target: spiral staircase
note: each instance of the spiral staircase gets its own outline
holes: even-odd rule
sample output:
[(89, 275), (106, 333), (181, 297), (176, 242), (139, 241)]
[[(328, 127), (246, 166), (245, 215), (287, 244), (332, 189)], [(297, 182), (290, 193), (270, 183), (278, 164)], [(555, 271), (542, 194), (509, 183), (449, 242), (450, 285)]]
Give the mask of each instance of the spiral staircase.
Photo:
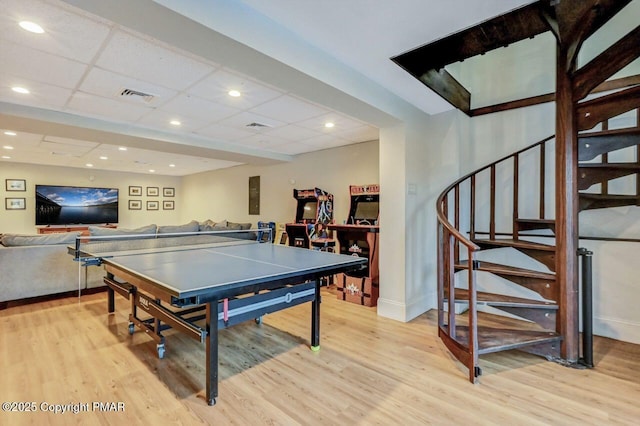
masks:
[[(481, 374), (479, 355), (515, 349), (530, 352), (567, 365), (579, 365), (578, 236), (578, 213), (585, 210), (640, 205), (640, 75), (608, 80), (640, 56), (640, 25), (587, 64), (577, 70), (576, 57), (583, 42), (624, 8), (631, 0), (564, 0), (536, 2), (392, 59), (455, 106), (470, 116), (551, 101), (556, 102), (556, 134), (473, 172), (451, 184), (438, 198), (438, 318), (439, 336), (454, 356), (467, 367), (470, 381), (474, 383)], [(550, 30), (557, 41), (556, 93), (473, 111), (470, 107), (470, 94), (445, 71), (444, 66)], [(630, 176), (635, 179), (635, 195), (609, 193), (611, 180)], [(621, 150), (633, 151), (636, 146), (633, 162), (609, 162), (609, 153)], [(610, 120), (623, 114), (632, 115), (631, 126), (609, 130)], [(605, 94), (585, 100), (590, 95), (599, 92)]]

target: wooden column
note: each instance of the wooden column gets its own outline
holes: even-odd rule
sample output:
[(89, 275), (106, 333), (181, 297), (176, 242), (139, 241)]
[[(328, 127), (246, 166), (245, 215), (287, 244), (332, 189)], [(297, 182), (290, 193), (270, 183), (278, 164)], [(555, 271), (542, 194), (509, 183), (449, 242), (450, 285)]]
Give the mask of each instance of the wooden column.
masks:
[(567, 46), (559, 44), (557, 50), (556, 101), (556, 214), (556, 273), (559, 286), (559, 312), (558, 331), (564, 338), (561, 348), (561, 357), (571, 362), (577, 361), (579, 356), (578, 281), (578, 210), (577, 175), (578, 156), (577, 129), (573, 92), (572, 75), (574, 68), (571, 51)]

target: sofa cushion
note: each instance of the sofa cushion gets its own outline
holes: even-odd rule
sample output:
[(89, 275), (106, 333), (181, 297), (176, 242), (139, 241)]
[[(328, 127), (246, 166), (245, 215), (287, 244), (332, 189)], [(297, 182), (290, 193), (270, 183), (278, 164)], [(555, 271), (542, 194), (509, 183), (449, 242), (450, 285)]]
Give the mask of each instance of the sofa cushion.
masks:
[(199, 231), (211, 231), (214, 225), (215, 227), (216, 223), (210, 219), (208, 219), (204, 221), (199, 223)]
[(199, 232), (199, 224), (196, 220), (192, 220), (192, 221), (186, 224), (181, 225), (169, 226), (158, 226), (157, 231), (158, 234), (169, 233), (176, 233), (195, 232)]
[(89, 231), (91, 236), (107, 236), (118, 235), (141, 234), (151, 234), (155, 235), (158, 227), (154, 224), (145, 226), (134, 229), (116, 228), (109, 228), (97, 226), (89, 226)]
[(213, 226), (212, 230), (223, 230), (227, 228), (228, 224), (227, 220), (225, 219), (224, 221), (218, 222)]
[(4, 234), (1, 239), (1, 244), (7, 247), (18, 246), (46, 245), (63, 244), (71, 244), (75, 242), (77, 236), (81, 235), (81, 232), (65, 232), (63, 233), (56, 233), (44, 234), (30, 235), (8, 234)]
[(251, 229), (252, 224), (250, 223), (241, 223), (227, 222), (228, 226), (228, 228), (233, 229), (237, 229), (246, 230)]

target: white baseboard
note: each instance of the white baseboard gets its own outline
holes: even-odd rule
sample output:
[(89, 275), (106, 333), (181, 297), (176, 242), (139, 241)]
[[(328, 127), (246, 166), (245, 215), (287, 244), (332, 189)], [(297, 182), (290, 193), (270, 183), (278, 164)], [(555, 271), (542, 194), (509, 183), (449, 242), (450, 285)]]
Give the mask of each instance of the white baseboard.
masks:
[(593, 331), (594, 335), (606, 337), (631, 343), (640, 344), (640, 323), (621, 320), (613, 318), (601, 317), (593, 317)]
[(435, 293), (412, 299), (411, 303), (407, 304), (392, 300), (379, 298), (377, 304), (377, 314), (383, 317), (392, 319), (403, 322), (408, 322), (429, 310), (437, 306), (437, 302), (436, 293)]

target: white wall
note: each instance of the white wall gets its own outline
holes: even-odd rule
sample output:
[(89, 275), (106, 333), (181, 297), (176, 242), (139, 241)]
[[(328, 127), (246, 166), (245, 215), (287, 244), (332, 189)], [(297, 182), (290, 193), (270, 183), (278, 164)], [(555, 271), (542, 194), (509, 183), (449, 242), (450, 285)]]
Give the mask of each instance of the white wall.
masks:
[[(291, 222), (295, 220), (296, 201), (293, 197), (293, 189), (308, 189), (317, 187), (334, 194), (334, 219), (338, 224), (347, 218), (350, 206), (349, 185), (374, 184), (379, 183), (379, 158), (378, 141), (373, 141), (296, 156), (293, 162), (265, 166), (253, 166), (247, 165), (187, 176), (183, 180), (183, 201), (190, 209), (182, 211), (182, 221), (211, 219), (215, 221), (230, 220), (236, 222), (251, 222), (255, 225), (259, 221)], [(252, 176), (260, 176), (260, 215), (248, 215), (248, 179)], [(384, 188), (380, 197), (384, 198)]]
[[(45, 166), (17, 163), (1, 162), (0, 167), (0, 175), (2, 202), (0, 209), (0, 233), (14, 233), (31, 234), (36, 233), (35, 218), (35, 184), (45, 184), (67, 186), (106, 187), (119, 189), (119, 227), (126, 228), (133, 228), (153, 223), (160, 225), (177, 224), (181, 216), (181, 210), (186, 207), (183, 201), (181, 177), (174, 177), (103, 171), (63, 167)], [(5, 187), (5, 179), (26, 179), (27, 192), (6, 192)], [(6, 197), (17, 197), (26, 199), (26, 210), (6, 210), (4, 204)], [(143, 197), (129, 197), (127, 188), (131, 185), (143, 187)], [(143, 201), (143, 210), (128, 210), (128, 199), (138, 199)], [(160, 209), (156, 211), (147, 211), (145, 205), (147, 200), (160, 200)], [(145, 191), (148, 186), (159, 187), (160, 197), (147, 197)], [(162, 210), (162, 202), (166, 198), (175, 200), (175, 210)], [(175, 188), (175, 197), (171, 198), (162, 197), (162, 189), (165, 187)]]

